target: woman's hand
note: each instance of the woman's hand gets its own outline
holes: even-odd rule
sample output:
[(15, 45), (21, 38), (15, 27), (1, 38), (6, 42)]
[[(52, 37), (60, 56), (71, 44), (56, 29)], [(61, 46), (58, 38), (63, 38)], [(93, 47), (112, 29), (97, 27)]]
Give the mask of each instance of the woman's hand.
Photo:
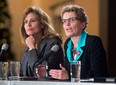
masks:
[(36, 67), (36, 73), (38, 77), (45, 77), (46, 75), (46, 69), (44, 65), (40, 64), (39, 64), (37, 69)]
[(35, 47), (35, 40), (33, 36), (28, 36), (30, 37), (26, 38), (25, 42), (26, 44), (29, 48), (29, 50), (36, 48)]
[(69, 79), (68, 73), (66, 69), (60, 64), (60, 66), (61, 70), (53, 69), (50, 70), (49, 73), (51, 76), (52, 77), (56, 79), (65, 80)]

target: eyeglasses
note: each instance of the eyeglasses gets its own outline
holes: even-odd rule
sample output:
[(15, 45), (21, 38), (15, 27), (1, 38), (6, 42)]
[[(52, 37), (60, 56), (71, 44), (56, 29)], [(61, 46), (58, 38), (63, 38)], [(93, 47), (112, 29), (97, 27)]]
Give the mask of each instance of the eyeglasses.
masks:
[(72, 17), (67, 19), (62, 19), (62, 23), (71, 22), (73, 22), (80, 19), (76, 17)]

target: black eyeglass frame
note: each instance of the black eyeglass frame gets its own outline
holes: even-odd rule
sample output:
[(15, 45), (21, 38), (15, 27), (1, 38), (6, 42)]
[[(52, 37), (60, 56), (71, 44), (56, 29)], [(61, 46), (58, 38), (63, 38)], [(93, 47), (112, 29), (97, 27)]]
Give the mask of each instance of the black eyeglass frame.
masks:
[(70, 22), (77, 20), (81, 20), (80, 19), (76, 17), (72, 17), (67, 19), (62, 19), (61, 21), (62, 23), (66, 23), (67, 21)]

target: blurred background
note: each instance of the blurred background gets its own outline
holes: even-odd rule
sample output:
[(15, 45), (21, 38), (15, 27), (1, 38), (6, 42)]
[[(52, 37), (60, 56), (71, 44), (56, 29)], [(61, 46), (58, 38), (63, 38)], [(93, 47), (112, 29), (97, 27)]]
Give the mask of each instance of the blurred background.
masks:
[(6, 61), (15, 60), (19, 61), (22, 57), (22, 53), (24, 49), (23, 45), (21, 42), (20, 33), (19, 31), (22, 20), (23, 13), (26, 7), (27, 8), (29, 6), (36, 6), (41, 8), (51, 17), (55, 30), (62, 35), (63, 39), (63, 44), (66, 39), (68, 37), (66, 37), (63, 29), (62, 24), (60, 21), (60, 15), (61, 9), (64, 5), (71, 4), (76, 4), (82, 6), (85, 10), (87, 14), (89, 19), (89, 23), (87, 29), (86, 27), (86, 31), (90, 34), (93, 34), (99, 36), (102, 40), (103, 44), (107, 54), (107, 59), (110, 73), (112, 77), (116, 77), (116, 57), (115, 53), (116, 43), (115, 33), (116, 31), (116, 27), (115, 22), (116, 18), (115, 16), (116, 14), (115, 7), (116, 9), (115, 0), (0, 0), (0, 48), (4, 42), (5, 44), (5, 42), (9, 44), (9, 48), (0, 59), (2, 62), (2, 60)]

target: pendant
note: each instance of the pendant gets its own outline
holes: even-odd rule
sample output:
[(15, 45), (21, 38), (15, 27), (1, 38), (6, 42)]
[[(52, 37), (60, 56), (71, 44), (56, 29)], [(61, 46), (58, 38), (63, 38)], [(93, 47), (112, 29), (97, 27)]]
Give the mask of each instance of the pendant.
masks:
[(80, 55), (80, 51), (76, 51), (75, 54), (75, 55), (79, 56)]
[(72, 49), (72, 52), (75, 53), (76, 51), (76, 49)]

